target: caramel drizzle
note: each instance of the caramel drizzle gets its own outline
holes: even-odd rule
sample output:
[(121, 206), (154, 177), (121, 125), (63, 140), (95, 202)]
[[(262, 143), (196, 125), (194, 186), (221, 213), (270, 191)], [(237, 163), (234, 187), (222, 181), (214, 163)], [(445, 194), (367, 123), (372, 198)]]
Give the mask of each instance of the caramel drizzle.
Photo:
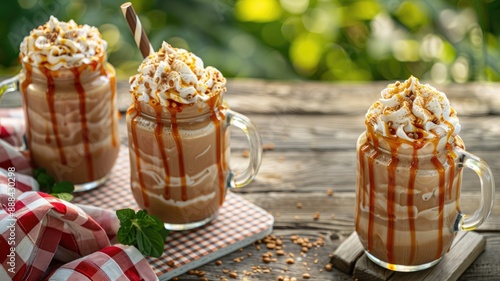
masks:
[[(170, 189), (170, 174), (169, 167), (165, 150), (164, 142), (163, 137), (163, 123), (161, 119), (162, 107), (157, 103), (154, 107), (156, 113), (156, 117), (155, 136), (159, 151), (162, 159), (164, 170), (165, 176), (165, 180), (163, 196), (167, 201), (171, 198)], [(154, 101), (153, 99), (149, 102)]]
[(355, 224), (356, 229), (359, 229), (360, 217), (361, 211), (361, 206), (364, 207), (366, 206), (366, 193), (367, 193), (366, 189), (365, 166), (365, 156), (366, 152), (370, 147), (367, 142), (360, 147), (358, 160), (360, 175), (358, 176), (358, 180), (360, 180), (359, 184), (360, 192), (362, 193), (357, 195), (359, 196), (356, 196), (356, 205), (358, 209), (358, 214), (355, 219), (356, 219)]
[(223, 166), (225, 166), (225, 149), (224, 138), (221, 127), (221, 119), (223, 120), (225, 117), (222, 112), (222, 107), (218, 108), (218, 112), (214, 111), (219, 97), (213, 97), (210, 101), (210, 115), (211, 119), (215, 126), (216, 150), (216, 158), (218, 170), (219, 188), (219, 204), (221, 207), (224, 201), (225, 189), (225, 183)]
[(171, 129), (172, 135), (174, 139), (178, 153), (179, 172), (181, 181), (181, 201), (188, 201), (186, 179), (185, 166), (183, 154), (182, 141), (179, 131), (176, 114), (182, 110), (180, 107), (173, 107), (169, 106), (168, 109), (171, 115)]
[(115, 133), (114, 126), (115, 128), (115, 119), (114, 121), (115, 113), (115, 107), (116, 85), (116, 76), (107, 71), (106, 70), (104, 62), (102, 57), (100, 65), (102, 65), (101, 66), (100, 70), (102, 75), (104, 75), (108, 78), (110, 83), (111, 97), (111, 107), (110, 111), (111, 129), (111, 138), (112, 146), (116, 148), (117, 142), (117, 137)]
[(388, 263), (395, 263), (394, 254), (393, 248), (394, 248), (395, 221), (396, 220), (395, 211), (395, 207), (396, 203), (395, 200), (396, 178), (396, 172), (399, 161), (398, 155), (397, 151), (399, 147), (399, 144), (395, 146), (391, 144), (391, 153), (392, 157), (387, 166), (388, 174), (388, 183), (387, 208), (388, 224), (387, 245), (386, 245), (388, 252)]
[(375, 160), (378, 156), (379, 152), (379, 144), (372, 127), (368, 125), (368, 132), (367, 141), (368, 138), (372, 139), (375, 148), (373, 153), (368, 156), (369, 184), (370, 188), (369, 197), (369, 208), (368, 231), (368, 251), (371, 251), (373, 248), (373, 232), (374, 224), (375, 202), (375, 187), (376, 189), (374, 169)]
[(81, 130), (84, 149), (84, 155), (88, 172), (88, 176), (90, 181), (94, 181), (94, 175), (92, 159), (92, 155), (90, 149), (89, 133), (88, 130), (86, 116), (86, 94), (80, 80), (80, 74), (83, 69), (76, 68), (72, 68), (71, 70), (74, 76), (74, 85), (78, 93), (79, 99), (80, 121), (82, 129)]
[(444, 216), (443, 212), (444, 208), (445, 197), (444, 199), (445, 191), (445, 170), (443, 166), (437, 157), (437, 151), (434, 151), (434, 155), (431, 160), (431, 161), (439, 175), (439, 179), (438, 212), (439, 216), (438, 221), (438, 242), (437, 246), (436, 259), (437, 259), (441, 256), (443, 244), (443, 234)]
[(147, 196), (146, 189), (143, 178), (142, 174), (141, 165), (141, 160), (138, 142), (136, 129), (137, 123), (137, 118), (140, 114), (141, 110), (139, 101), (135, 101), (135, 105), (130, 107), (127, 111), (128, 115), (135, 113), (135, 116), (131, 120), (131, 131), (132, 135), (133, 147), (136, 158), (136, 165), (138, 173), (139, 181), (140, 186), (144, 204), (145, 208), (149, 207), (149, 200)]
[(24, 63), (24, 68), (26, 72), (25, 77), (25, 79), (21, 85), (21, 93), (23, 97), (24, 101), (23, 105), (25, 113), (26, 119), (26, 130), (28, 146), (28, 149), (31, 149), (31, 131), (29, 114), (28, 105), (28, 87), (31, 83), (32, 71), (32, 67), (30, 64)]
[[(55, 88), (54, 81), (52, 76), (51, 71), (42, 65), (40, 69), (47, 78), (47, 82), (46, 97), (49, 109), (50, 115), (53, 131), (54, 136), (58, 150), (60, 159), (62, 164), (65, 165), (67, 164), (66, 156), (65, 155), (59, 134), (57, 119), (55, 113), (55, 100), (54, 102)], [(47, 143), (51, 142), (50, 141), (50, 137), (47, 136)]]
[(418, 168), (419, 163), (418, 159), (417, 150), (414, 146), (412, 160), (410, 168), (410, 176), (408, 185), (407, 204), (410, 234), (411, 243), (410, 252), (410, 257), (409, 264), (413, 264), (414, 257), (415, 255), (416, 239), (415, 216), (413, 208), (414, 206), (414, 199), (415, 193), (414, 189)]

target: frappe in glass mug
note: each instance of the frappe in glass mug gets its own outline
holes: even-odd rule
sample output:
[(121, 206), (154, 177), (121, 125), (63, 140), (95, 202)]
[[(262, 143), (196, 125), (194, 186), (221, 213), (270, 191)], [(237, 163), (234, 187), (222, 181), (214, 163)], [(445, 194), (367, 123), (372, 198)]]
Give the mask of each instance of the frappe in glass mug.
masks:
[(97, 28), (86, 25), (78, 25), (72, 20), (64, 23), (52, 16), (47, 23), (33, 30), (21, 43), (20, 50), (21, 73), (12, 79), (4, 81), (7, 91), (19, 89), (22, 95), (26, 126), (27, 146), (34, 166), (46, 169), (47, 173), (59, 181), (66, 180), (75, 184), (76, 191), (88, 190), (98, 186), (105, 181), (117, 157), (120, 142), (118, 128), (119, 114), (117, 110), (115, 70), (107, 61), (106, 51), (107, 43), (102, 38)]
[[(381, 98), (371, 106), (366, 115), (366, 131), (362, 133), (357, 142), (357, 180), (355, 218), (356, 231), (368, 257), (378, 265), (395, 271), (416, 271), (431, 267), (438, 262), (450, 248), (457, 231), (467, 231), (476, 229), (490, 214), (494, 198), (494, 180), (490, 169), (484, 161), (466, 151), (463, 141), (458, 135), (461, 129), (457, 114), (450, 104), (445, 94), (426, 84), (420, 84), (417, 78), (411, 76), (408, 80), (391, 84), (381, 92)], [(461, 212), (459, 207), (463, 167), (470, 168), (480, 176), (482, 197), (480, 207), (471, 215), (466, 215)]]
[[(206, 67), (201, 59), (192, 53), (182, 49), (175, 48), (164, 42), (159, 50), (145, 58), (139, 68), (139, 73), (130, 78), (130, 91), (133, 101), (126, 114), (131, 168), (131, 187), (133, 195), (139, 206), (162, 220), (168, 230), (184, 230), (201, 226), (215, 218), (224, 201), (227, 187), (241, 187), (252, 181), (260, 166), (262, 151), (261, 139), (252, 121), (246, 117), (229, 109), (223, 99), (226, 80), (218, 70), (210, 66)], [(249, 165), (243, 171), (235, 172), (231, 171), (229, 164), (230, 149), (228, 128), (232, 125), (241, 129), (247, 135), (250, 147)]]

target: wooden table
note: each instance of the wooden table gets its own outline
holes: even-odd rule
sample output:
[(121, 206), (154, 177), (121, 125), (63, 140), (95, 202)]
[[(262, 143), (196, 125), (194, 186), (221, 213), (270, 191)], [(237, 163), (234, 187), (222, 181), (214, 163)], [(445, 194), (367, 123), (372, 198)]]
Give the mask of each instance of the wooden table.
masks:
[[(273, 214), (275, 218), (273, 235), (283, 240), (285, 252), (295, 253), (295, 264), (286, 264), (287, 257), (273, 255), (275, 262), (263, 263), (262, 255), (268, 251), (264, 245), (252, 245), (224, 257), (220, 266), (213, 262), (199, 268), (208, 280), (219, 280), (223, 277), (229, 280), (278, 280), (278, 276), (287, 276), (302, 280), (304, 272), (310, 274), (312, 280), (353, 280), (349, 276), (335, 269), (328, 271), (323, 269), (330, 259), (329, 255), (354, 231), (355, 173), (355, 141), (364, 128), (364, 114), (371, 104), (379, 98), (380, 92), (388, 83), (383, 82), (352, 84), (343, 84), (304, 82), (275, 82), (259, 80), (229, 80), (226, 100), (231, 108), (250, 117), (256, 124), (262, 136), (266, 148), (260, 170), (254, 182), (244, 188), (234, 191)], [(435, 87), (446, 93), (459, 115), (462, 126), (461, 135), (469, 151), (484, 159), (490, 166), (500, 187), (500, 84), (489, 84), (476, 83), (440, 85)], [(488, 239), (486, 249), (458, 280), (500, 280), (500, 193), (497, 186), (494, 209), (489, 219), (476, 231)], [(479, 179), (468, 170), (464, 175), (461, 205), (464, 212), (471, 212), (479, 203)], [(234, 166), (243, 165), (247, 160), (244, 156), (246, 144), (244, 135), (233, 129), (231, 144), (232, 148), (231, 162)], [(292, 235), (310, 239), (311, 243), (323, 236), (324, 245), (310, 250), (305, 256), (300, 257), (301, 247), (291, 242)], [(127, 82), (119, 82), (119, 107), (123, 112), (130, 103)], [(178, 280), (203, 280), (198, 275), (184, 274)], [(121, 130), (124, 144), (126, 129), (122, 117)], [(229, 272), (237, 271), (237, 279), (229, 278)], [(315, 212), (320, 217), (315, 219)]]

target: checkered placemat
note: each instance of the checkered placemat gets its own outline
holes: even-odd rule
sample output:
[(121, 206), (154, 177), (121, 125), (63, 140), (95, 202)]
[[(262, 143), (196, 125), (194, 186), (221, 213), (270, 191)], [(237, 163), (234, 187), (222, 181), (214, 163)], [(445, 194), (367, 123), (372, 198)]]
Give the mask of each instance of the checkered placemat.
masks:
[[(147, 258), (150, 264), (160, 280), (167, 280), (193, 269), (261, 239), (271, 233), (273, 224), (274, 218), (264, 210), (238, 195), (228, 192), (223, 206), (220, 210), (217, 218), (206, 226), (193, 230), (181, 232), (171, 232), (165, 244), (165, 251), (161, 258)], [(130, 171), (128, 150), (127, 146), (122, 146), (116, 163), (106, 184), (96, 189), (76, 195), (73, 203), (88, 204), (114, 210), (125, 208), (139, 209), (130, 191)]]

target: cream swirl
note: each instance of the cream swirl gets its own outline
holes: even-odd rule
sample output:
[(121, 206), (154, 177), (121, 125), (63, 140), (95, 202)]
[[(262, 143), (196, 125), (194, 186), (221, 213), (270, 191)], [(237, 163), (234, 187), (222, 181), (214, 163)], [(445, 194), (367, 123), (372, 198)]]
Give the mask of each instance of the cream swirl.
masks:
[(411, 141), (418, 139), (425, 139), (442, 138), (446, 136), (457, 136), (461, 129), (457, 115), (455, 111), (450, 105), (449, 101), (444, 93), (427, 84), (420, 84), (417, 78), (411, 76), (407, 81), (391, 84), (381, 92), (381, 98), (370, 107), (365, 117), (367, 125), (373, 126), (374, 130), (385, 136), (394, 136)]
[(202, 60), (194, 54), (183, 49), (175, 48), (163, 41), (161, 48), (157, 52), (150, 55), (144, 59), (138, 70), (140, 72), (130, 78), (130, 91), (138, 100), (147, 102), (152, 99), (163, 106), (169, 106), (169, 100), (184, 104), (204, 103), (211, 97), (217, 95), (222, 95), (226, 90), (226, 80), (223, 76), (216, 68), (209, 66), (205, 68)]
[(63, 68), (68, 68), (77, 67), (83, 64), (98, 64), (102, 62), (106, 55), (107, 42), (103, 40), (101, 35), (97, 28), (87, 25), (78, 25), (72, 19), (68, 22), (62, 22), (52, 16), (47, 23), (31, 31), (29, 35), (25, 37), (20, 46), (20, 57), (22, 62), (31, 64), (38, 67), (43, 66), (54, 71)]

